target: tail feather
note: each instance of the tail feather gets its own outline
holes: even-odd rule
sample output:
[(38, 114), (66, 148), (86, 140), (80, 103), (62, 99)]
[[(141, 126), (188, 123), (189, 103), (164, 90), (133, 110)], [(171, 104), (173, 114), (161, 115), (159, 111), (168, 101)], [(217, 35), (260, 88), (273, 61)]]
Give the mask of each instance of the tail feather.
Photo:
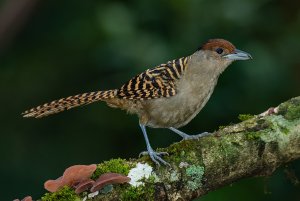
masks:
[(37, 107), (33, 108), (22, 113), (23, 117), (28, 117), (41, 118), (46, 116), (64, 111), (76, 107), (83, 105), (85, 105), (98, 101), (102, 100), (115, 98), (117, 93), (117, 90), (109, 90), (105, 91), (102, 91), (92, 92), (80, 94), (74, 96), (70, 96), (66, 98), (62, 98), (58, 100), (55, 100), (49, 103), (46, 103)]

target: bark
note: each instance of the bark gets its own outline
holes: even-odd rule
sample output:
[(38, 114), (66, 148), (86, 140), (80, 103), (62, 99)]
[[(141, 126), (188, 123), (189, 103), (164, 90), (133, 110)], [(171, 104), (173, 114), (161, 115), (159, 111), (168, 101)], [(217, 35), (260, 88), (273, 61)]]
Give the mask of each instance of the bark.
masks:
[(214, 133), (213, 135), (196, 140), (188, 140), (175, 143), (170, 146), (158, 151), (167, 151), (170, 155), (163, 158), (170, 163), (172, 167), (164, 167), (156, 168), (147, 156), (137, 159), (133, 159), (123, 162), (131, 168), (137, 165), (137, 163), (148, 164), (153, 167), (152, 175), (148, 178), (144, 178), (144, 184), (138, 187), (134, 187), (129, 184), (115, 185), (106, 194), (101, 193), (93, 198), (94, 200), (191, 200), (203, 196), (209, 192), (247, 177), (269, 176), (280, 166), (300, 158), (300, 97), (296, 97), (286, 102), (259, 115), (254, 116), (237, 124), (224, 127)]

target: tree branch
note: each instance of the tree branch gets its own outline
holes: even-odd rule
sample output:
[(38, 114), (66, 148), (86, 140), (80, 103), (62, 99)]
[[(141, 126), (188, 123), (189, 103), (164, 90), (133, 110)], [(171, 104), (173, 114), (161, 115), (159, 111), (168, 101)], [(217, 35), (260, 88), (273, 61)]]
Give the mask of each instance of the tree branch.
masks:
[[(189, 140), (176, 143), (159, 151), (166, 151), (170, 154), (164, 159), (171, 164), (171, 167), (165, 167), (155, 168), (154, 165), (147, 156), (137, 159), (133, 159), (126, 161), (120, 160), (122, 164), (132, 173), (132, 168), (138, 169), (137, 164), (141, 167), (149, 168), (148, 164), (154, 168), (150, 176), (145, 176), (142, 185), (135, 187), (131, 184), (116, 185), (103, 191), (92, 199), (97, 200), (138, 200), (142, 197), (146, 200), (191, 200), (204, 195), (211, 191), (246, 177), (267, 176), (273, 173), (278, 167), (282, 165), (300, 158), (300, 97), (296, 97), (260, 115), (254, 116), (238, 124), (227, 126), (217, 131), (211, 136), (202, 138), (198, 140)], [(79, 197), (87, 197), (87, 193)]]

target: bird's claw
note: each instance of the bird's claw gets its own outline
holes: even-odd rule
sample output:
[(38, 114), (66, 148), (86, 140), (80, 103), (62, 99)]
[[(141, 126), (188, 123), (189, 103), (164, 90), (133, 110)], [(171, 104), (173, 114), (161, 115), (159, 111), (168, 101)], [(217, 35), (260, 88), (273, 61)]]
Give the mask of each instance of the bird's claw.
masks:
[(193, 135), (185, 135), (183, 138), (183, 140), (193, 140), (201, 138), (212, 134), (213, 133), (206, 132), (204, 132), (199, 134)]
[(161, 158), (161, 156), (170, 155), (166, 152), (156, 152), (152, 150), (148, 151), (144, 151), (139, 154), (139, 157), (146, 155), (150, 155), (149, 156), (154, 163), (159, 167), (161, 163), (166, 166), (170, 166), (170, 164), (166, 162), (166, 161)]

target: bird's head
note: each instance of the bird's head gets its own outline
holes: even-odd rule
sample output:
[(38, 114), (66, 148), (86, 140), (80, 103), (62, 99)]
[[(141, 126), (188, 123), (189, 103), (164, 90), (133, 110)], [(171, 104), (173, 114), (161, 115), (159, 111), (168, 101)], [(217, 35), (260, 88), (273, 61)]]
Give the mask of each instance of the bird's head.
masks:
[(252, 57), (249, 53), (236, 49), (236, 47), (230, 42), (226, 40), (222, 39), (210, 39), (205, 43), (197, 50), (201, 51), (205, 51), (207, 53), (208, 57), (214, 59), (230, 63), (233, 61), (240, 60), (245, 60), (252, 59)]

